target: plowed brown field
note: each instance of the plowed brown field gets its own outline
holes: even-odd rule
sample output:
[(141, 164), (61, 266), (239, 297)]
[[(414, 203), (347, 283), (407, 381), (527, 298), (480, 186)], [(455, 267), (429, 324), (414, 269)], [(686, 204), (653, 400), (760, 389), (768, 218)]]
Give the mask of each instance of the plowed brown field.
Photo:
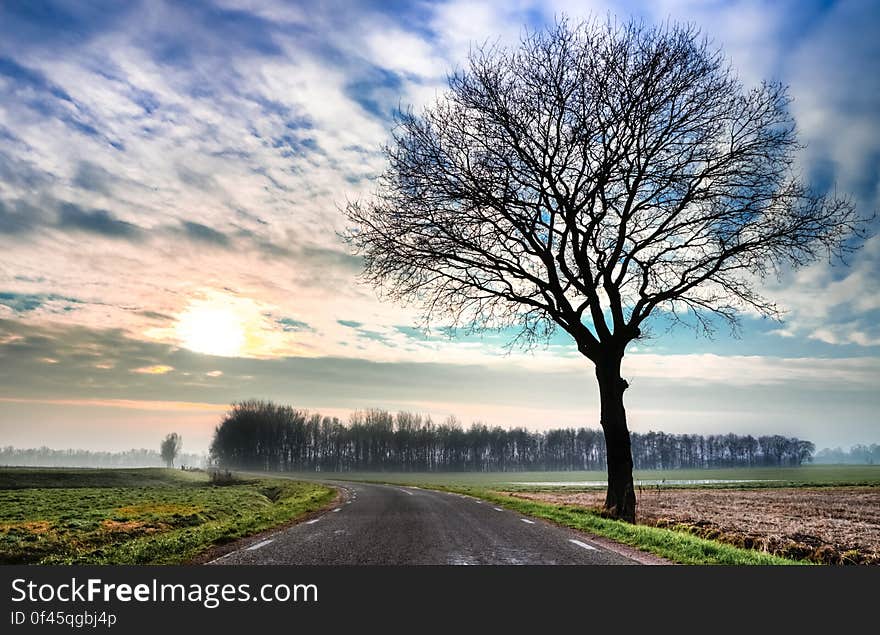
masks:
[[(784, 556), (832, 564), (880, 564), (880, 487), (825, 487), (821, 488), (765, 488), (753, 490), (697, 489), (644, 489), (638, 492), (638, 523), (680, 529), (705, 537), (747, 548), (757, 549)], [(600, 508), (604, 501), (604, 491), (572, 492), (518, 492), (508, 495), (562, 504)]]

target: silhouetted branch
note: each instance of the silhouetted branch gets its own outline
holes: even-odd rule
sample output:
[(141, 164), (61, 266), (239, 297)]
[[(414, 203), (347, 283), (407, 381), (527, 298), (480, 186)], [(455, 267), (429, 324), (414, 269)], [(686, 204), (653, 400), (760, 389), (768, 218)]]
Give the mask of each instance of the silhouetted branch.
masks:
[(519, 327), (521, 340), (530, 345), (561, 327), (572, 335), (582, 353), (595, 360), (606, 346), (622, 350), (657, 308), (674, 317), (685, 307), (708, 334), (713, 316), (734, 325), (742, 309), (777, 316), (776, 307), (755, 290), (761, 278), (786, 266), (799, 267), (822, 256), (840, 256), (852, 248), (847, 239), (865, 228), (848, 199), (811, 191), (791, 170), (798, 145), (785, 87), (767, 83), (746, 91), (718, 52), (692, 26), (586, 23), (573, 26), (563, 19), (553, 29), (528, 34), (516, 51), (493, 46), (473, 51), (467, 69), (452, 75), (448, 92), (420, 114), (401, 112), (386, 154), (389, 163), (373, 200), (348, 204), (347, 213), (355, 228), (348, 238), (365, 260), (366, 278), (395, 300), (420, 302), (428, 314), (473, 327)]

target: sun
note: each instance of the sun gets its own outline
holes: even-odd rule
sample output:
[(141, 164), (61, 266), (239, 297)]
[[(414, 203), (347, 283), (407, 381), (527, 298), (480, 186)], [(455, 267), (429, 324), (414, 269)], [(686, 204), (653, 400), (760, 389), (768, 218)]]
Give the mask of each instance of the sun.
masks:
[(192, 351), (212, 355), (233, 357), (242, 354), (246, 339), (246, 327), (244, 321), (235, 310), (215, 300), (193, 302), (179, 317), (176, 327), (177, 335), (183, 346)]

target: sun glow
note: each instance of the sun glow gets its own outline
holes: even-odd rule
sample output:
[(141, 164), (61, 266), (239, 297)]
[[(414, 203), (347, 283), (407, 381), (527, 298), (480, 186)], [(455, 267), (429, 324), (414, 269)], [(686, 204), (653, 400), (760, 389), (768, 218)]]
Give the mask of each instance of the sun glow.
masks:
[(192, 351), (212, 355), (233, 357), (242, 354), (246, 342), (247, 330), (246, 320), (235, 309), (215, 300), (193, 302), (186, 311), (180, 315), (176, 327), (177, 335), (183, 346)]
[[(243, 295), (211, 289), (201, 289), (194, 292), (185, 305), (175, 310), (164, 308), (162, 313), (175, 315), (175, 319), (158, 327), (145, 330), (144, 335), (153, 340), (175, 345), (197, 353), (216, 356), (252, 358), (272, 358), (310, 354), (313, 350), (310, 344), (304, 341), (315, 336), (310, 326), (290, 333), (284, 325), (300, 322), (294, 318), (282, 319), (287, 315), (294, 315), (275, 305), (257, 300)], [(206, 368), (205, 377), (217, 377), (223, 373), (214, 369)]]

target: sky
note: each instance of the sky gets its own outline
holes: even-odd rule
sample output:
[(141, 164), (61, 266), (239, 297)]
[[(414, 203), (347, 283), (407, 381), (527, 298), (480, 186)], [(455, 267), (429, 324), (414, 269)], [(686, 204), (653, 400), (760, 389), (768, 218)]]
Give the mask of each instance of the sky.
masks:
[[(0, 4), (0, 445), (123, 449), (156, 446), (167, 431), (183, 434), (185, 451), (206, 451), (214, 428), (231, 402), (251, 398), (271, 399), (346, 420), (354, 408), (406, 410), (508, 427), (598, 426), (598, 397), (592, 368), (561, 334), (533, 351), (509, 350), (509, 333), (462, 334), (435, 323), (426, 331), (416, 308), (385, 302), (357, 278), (362, 265), (342, 241), (345, 202), (370, 197), (383, 164), (380, 148), (388, 140), (395, 110), (411, 105), (418, 110), (442, 94), (448, 73), (464, 64), (470, 47), (487, 42), (516, 45), (525, 28), (537, 29), (563, 14), (575, 19), (607, 15), (693, 22), (724, 51), (746, 87), (765, 79), (788, 84), (802, 143), (797, 169), (818, 188), (847, 193), (866, 216), (880, 207), (880, 14), (874, 1), (587, 2), (512, 0), (500, 2), (302, 2), (223, 0), (103, 2), (11, 0)], [(745, 317), (739, 338), (721, 330), (710, 340), (686, 330), (659, 332), (629, 348), (624, 364), (630, 429), (696, 433), (786, 434), (812, 440), (818, 448), (880, 442), (880, 236), (879, 232), (845, 263), (821, 261), (765, 283), (764, 292), (786, 311), (782, 322)]]

